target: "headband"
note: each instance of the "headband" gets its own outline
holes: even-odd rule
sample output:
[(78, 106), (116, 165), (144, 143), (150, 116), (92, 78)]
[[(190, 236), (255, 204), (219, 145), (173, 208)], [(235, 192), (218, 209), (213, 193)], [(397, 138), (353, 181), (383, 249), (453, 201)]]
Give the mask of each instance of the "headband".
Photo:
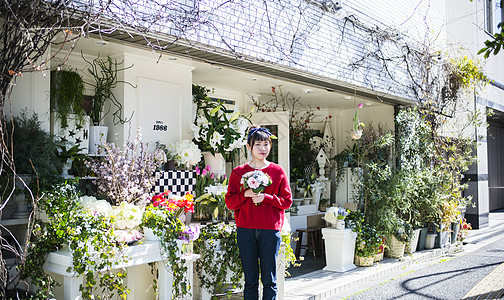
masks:
[(259, 127), (258, 128), (254, 128), (250, 129), (248, 136), (248, 140), (249, 139), (253, 136), (252, 135), (259, 131), (262, 132), (266, 133), (267, 135), (273, 139), (277, 139), (277, 137), (270, 132), (267, 128)]

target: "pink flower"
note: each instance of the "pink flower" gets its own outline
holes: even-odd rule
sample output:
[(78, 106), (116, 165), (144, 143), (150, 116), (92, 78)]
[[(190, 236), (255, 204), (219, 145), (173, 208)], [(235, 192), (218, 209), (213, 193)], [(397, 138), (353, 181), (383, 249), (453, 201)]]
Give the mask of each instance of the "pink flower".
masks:
[(206, 167), (207, 171), (211, 171), (211, 169), (210, 165), (207, 165)]
[(215, 175), (214, 177), (214, 173), (211, 173), (211, 179), (214, 179)]
[(207, 170), (205, 169), (204, 168), (201, 175), (204, 176), (208, 175), (207, 174)]
[(362, 108), (363, 107), (363, 103), (360, 103), (358, 106), (358, 108)]
[(249, 188), (254, 189), (258, 188), (260, 186), (260, 182), (255, 179), (256, 178), (250, 177), (247, 181), (247, 183), (249, 187)]
[(195, 172), (196, 170), (196, 175), (199, 176), (201, 171), (200, 170), (196, 165)]

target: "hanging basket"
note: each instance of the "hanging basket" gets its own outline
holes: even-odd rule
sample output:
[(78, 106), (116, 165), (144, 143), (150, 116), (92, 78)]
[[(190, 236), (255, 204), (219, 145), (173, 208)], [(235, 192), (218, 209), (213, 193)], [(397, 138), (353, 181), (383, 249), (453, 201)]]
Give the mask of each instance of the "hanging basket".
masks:
[(357, 140), (361, 138), (362, 136), (363, 131), (361, 130), (356, 130), (352, 129), (350, 132), (350, 135), (352, 139)]

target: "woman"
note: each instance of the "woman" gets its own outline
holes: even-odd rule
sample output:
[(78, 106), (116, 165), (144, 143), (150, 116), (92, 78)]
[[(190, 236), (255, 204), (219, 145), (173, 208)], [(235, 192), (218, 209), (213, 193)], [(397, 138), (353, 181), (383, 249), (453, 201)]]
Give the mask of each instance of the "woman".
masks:
[[(267, 161), (271, 148), (271, 139), (272, 135), (266, 128), (254, 127), (249, 130), (247, 142), (247, 148), (251, 153), (252, 158), (250, 162), (234, 168), (229, 178), (228, 191), (225, 197), (225, 201), (228, 208), (234, 210), (237, 229), (237, 240), (243, 269), (245, 277), (244, 300), (258, 299), (259, 273), (260, 268), (263, 287), (263, 299), (276, 299), (277, 292), (276, 277), (276, 261), (280, 246), (281, 238), (280, 231), (283, 225), (284, 211), (292, 205), (292, 197), (287, 175), (280, 165)], [(271, 177), (272, 183), (261, 193), (254, 193), (251, 188), (245, 190), (240, 182), (244, 174), (257, 170), (259, 170)]]

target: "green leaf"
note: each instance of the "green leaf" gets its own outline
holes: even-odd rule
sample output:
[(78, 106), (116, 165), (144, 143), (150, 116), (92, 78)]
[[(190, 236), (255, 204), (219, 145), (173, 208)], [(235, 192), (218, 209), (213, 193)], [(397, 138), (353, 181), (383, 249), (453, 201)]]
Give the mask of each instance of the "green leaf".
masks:
[(211, 116), (215, 115), (216, 112), (220, 110), (221, 106), (222, 105), (220, 105), (216, 107), (210, 112), (210, 115), (213, 115)]

